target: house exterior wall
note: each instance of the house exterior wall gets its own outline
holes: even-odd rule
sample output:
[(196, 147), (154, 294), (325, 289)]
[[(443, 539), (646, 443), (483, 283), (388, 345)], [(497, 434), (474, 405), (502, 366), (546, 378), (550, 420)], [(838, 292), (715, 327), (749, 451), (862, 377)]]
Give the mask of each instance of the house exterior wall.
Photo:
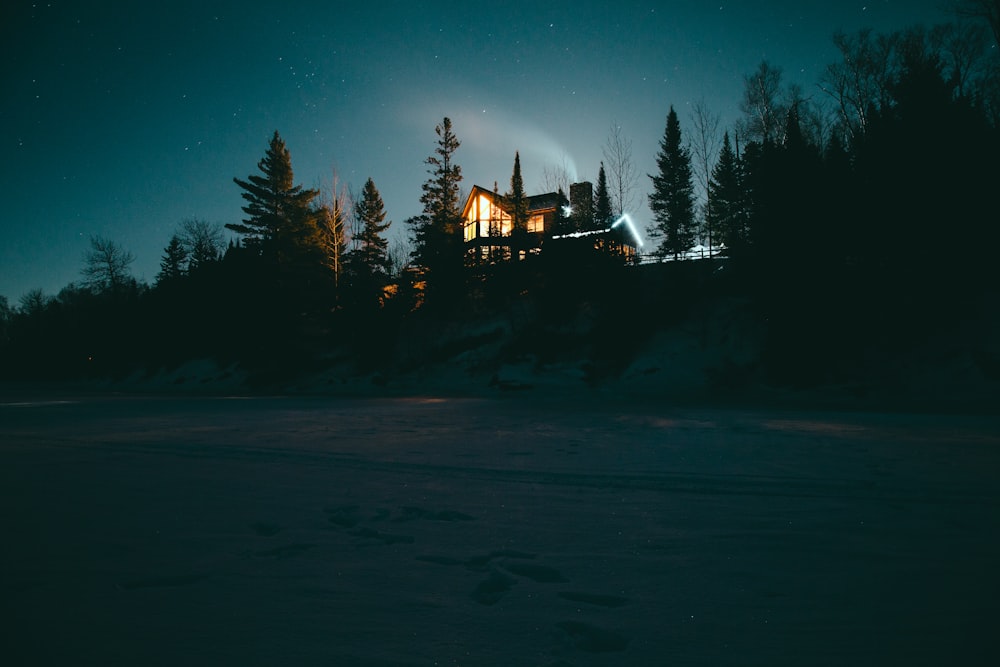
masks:
[[(554, 193), (528, 197), (528, 209), (527, 234), (518, 237), (514, 235), (512, 217), (506, 207), (502, 196), (497, 193), (474, 185), (463, 211), (463, 236), (466, 246), (466, 258), (473, 263), (490, 263), (515, 259), (523, 259), (531, 255), (540, 254), (543, 242), (555, 233), (559, 197)], [(585, 223), (586, 216), (592, 210), (593, 190), (589, 181), (571, 185), (571, 207), (576, 211), (573, 215), (575, 226)], [(633, 254), (636, 249), (618, 239), (620, 235), (612, 230), (593, 230), (595, 247), (617, 248), (620, 254)]]
[(512, 219), (509, 213), (494, 201), (494, 194), (480, 190), (479, 192), (473, 191), (465, 208), (463, 219), (464, 241), (469, 242), (479, 239), (510, 236), (512, 229)]

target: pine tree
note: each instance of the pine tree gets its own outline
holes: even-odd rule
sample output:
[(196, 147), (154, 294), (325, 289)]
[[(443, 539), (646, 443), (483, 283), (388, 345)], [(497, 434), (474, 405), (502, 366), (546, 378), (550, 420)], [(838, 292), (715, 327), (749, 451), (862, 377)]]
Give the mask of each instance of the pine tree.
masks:
[(655, 219), (655, 233), (662, 238), (658, 250), (659, 254), (673, 254), (676, 259), (693, 246), (696, 236), (696, 222), (694, 212), (694, 187), (690, 153), (682, 144), (681, 129), (676, 113), (671, 105), (668, 115), (665, 134), (660, 143), (660, 150), (657, 156), (658, 174), (649, 176), (653, 183), (653, 193), (649, 195), (649, 205)]
[(552, 231), (553, 235), (564, 235), (574, 231), (572, 227), (572, 220), (569, 212), (570, 210), (569, 200), (564, 189), (560, 186), (557, 191), (556, 198), (556, 205), (555, 218), (552, 227)]
[(385, 222), (385, 214), (383, 201), (373, 181), (370, 177), (364, 186), (361, 199), (355, 205), (355, 219), (357, 230), (353, 236), (352, 250), (348, 253), (346, 263), (349, 282), (349, 290), (345, 296), (349, 305), (358, 313), (369, 313), (375, 308), (382, 304), (389, 273), (388, 241), (382, 235), (389, 227), (391, 223)]
[(174, 234), (165, 248), (163, 256), (160, 263), (160, 271), (156, 278), (156, 283), (159, 284), (172, 280), (184, 275), (187, 269), (188, 253), (184, 244), (178, 234)]
[(462, 180), (461, 169), (454, 161), (454, 153), (461, 144), (453, 133), (450, 119), (446, 117), (435, 129), (438, 139), (434, 154), (426, 159), (430, 176), (423, 186), (421, 202), (424, 206), (423, 214), (406, 220), (412, 231), (414, 246), (412, 256), (415, 263), (426, 271), (429, 290), (444, 289), (449, 285), (454, 286), (460, 279), (463, 257), (461, 245), (461, 217), (459, 184)]
[(454, 164), (454, 153), (460, 147), (460, 143), (452, 131), (451, 120), (445, 116), (441, 125), (435, 127), (435, 131), (439, 138), (435, 154), (427, 158), (425, 163), (429, 165), (431, 177), (422, 187), (425, 194), (420, 199), (424, 206), (424, 213), (440, 224), (453, 223), (458, 216), (459, 183), (462, 179), (460, 166)]
[(294, 185), (290, 153), (276, 130), (264, 157), (257, 165), (262, 174), (251, 174), (246, 181), (234, 177), (233, 181), (245, 191), (240, 194), (248, 203), (242, 209), (249, 216), (240, 223), (230, 223), (225, 227), (244, 236), (244, 246), (254, 251), (264, 259), (289, 268), (305, 260), (316, 260), (320, 243), (316, 211), (311, 205), (319, 191)]
[(597, 185), (594, 202), (594, 225), (595, 229), (608, 229), (613, 222), (613, 214), (611, 202), (608, 190), (607, 179), (603, 160), (599, 169)]
[(388, 240), (382, 236), (389, 229), (391, 222), (384, 222), (386, 217), (383, 201), (373, 179), (368, 178), (362, 192), (362, 197), (355, 207), (355, 213), (360, 229), (355, 239), (359, 245), (357, 251), (361, 263), (370, 274), (383, 278), (387, 277), (389, 269), (388, 256)]
[(527, 242), (528, 203), (525, 195), (519, 157), (519, 152), (515, 152), (515, 156), (510, 184), (510, 191), (506, 196), (507, 204), (511, 215), (513, 251), (516, 257), (519, 252), (525, 251)]
[(708, 210), (706, 218), (708, 228), (714, 243), (725, 246), (730, 255), (744, 244), (746, 232), (744, 222), (743, 192), (741, 183), (739, 162), (732, 147), (728, 132), (725, 132), (718, 160), (712, 172), (708, 190)]

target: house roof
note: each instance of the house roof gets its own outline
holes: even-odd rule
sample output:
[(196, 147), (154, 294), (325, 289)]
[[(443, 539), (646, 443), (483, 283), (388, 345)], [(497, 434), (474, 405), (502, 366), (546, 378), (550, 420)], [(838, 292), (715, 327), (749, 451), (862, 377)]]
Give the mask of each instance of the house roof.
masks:
[(547, 210), (555, 210), (559, 203), (559, 196), (557, 192), (548, 193), (531, 196), (527, 198), (529, 212), (539, 212)]
[[(558, 193), (552, 192), (526, 197), (528, 214), (536, 214), (555, 209), (558, 205), (559, 199)], [(474, 184), (463, 210), (463, 218), (467, 215), (471, 204), (477, 197), (481, 195), (486, 197), (498, 207), (509, 212), (506, 203), (504, 195)]]

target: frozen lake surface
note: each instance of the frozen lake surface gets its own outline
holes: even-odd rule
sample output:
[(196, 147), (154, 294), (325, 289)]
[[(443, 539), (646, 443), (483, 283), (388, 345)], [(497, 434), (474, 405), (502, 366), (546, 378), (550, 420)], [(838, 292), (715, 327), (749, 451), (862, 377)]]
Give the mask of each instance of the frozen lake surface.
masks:
[(0, 587), (4, 619), (3, 664), (262, 665), (1000, 665), (1000, 418), (986, 417), (682, 409), (523, 397), (512, 399), (143, 398), (89, 397), (34, 402), (6, 397), (0, 408)]

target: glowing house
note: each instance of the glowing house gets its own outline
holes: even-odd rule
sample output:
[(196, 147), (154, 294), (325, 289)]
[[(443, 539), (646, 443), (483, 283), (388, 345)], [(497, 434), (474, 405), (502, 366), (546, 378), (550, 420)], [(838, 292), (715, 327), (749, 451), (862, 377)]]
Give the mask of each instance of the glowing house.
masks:
[(504, 196), (476, 185), (472, 189), (463, 211), (463, 232), (467, 257), (472, 261), (492, 262), (512, 259), (516, 256), (522, 260), (529, 254), (539, 254), (544, 236), (553, 234), (559, 203), (557, 193), (526, 197), (527, 217), (526, 233), (519, 243), (522, 247), (515, 248), (512, 242), (513, 232), (513, 221), (509, 203)]
[(636, 247), (642, 243), (634, 234), (634, 228), (629, 227), (629, 234), (621, 233), (618, 223), (604, 229), (592, 229), (592, 186), (588, 181), (571, 185), (569, 203), (557, 193), (549, 193), (526, 197), (527, 219), (525, 233), (518, 235), (514, 233), (511, 203), (505, 196), (477, 185), (473, 186), (463, 210), (463, 236), (466, 248), (466, 258), (471, 263), (493, 263), (515, 259), (521, 259), (540, 254), (545, 245), (571, 239), (588, 239), (577, 244), (607, 249), (629, 257), (635, 254)]

